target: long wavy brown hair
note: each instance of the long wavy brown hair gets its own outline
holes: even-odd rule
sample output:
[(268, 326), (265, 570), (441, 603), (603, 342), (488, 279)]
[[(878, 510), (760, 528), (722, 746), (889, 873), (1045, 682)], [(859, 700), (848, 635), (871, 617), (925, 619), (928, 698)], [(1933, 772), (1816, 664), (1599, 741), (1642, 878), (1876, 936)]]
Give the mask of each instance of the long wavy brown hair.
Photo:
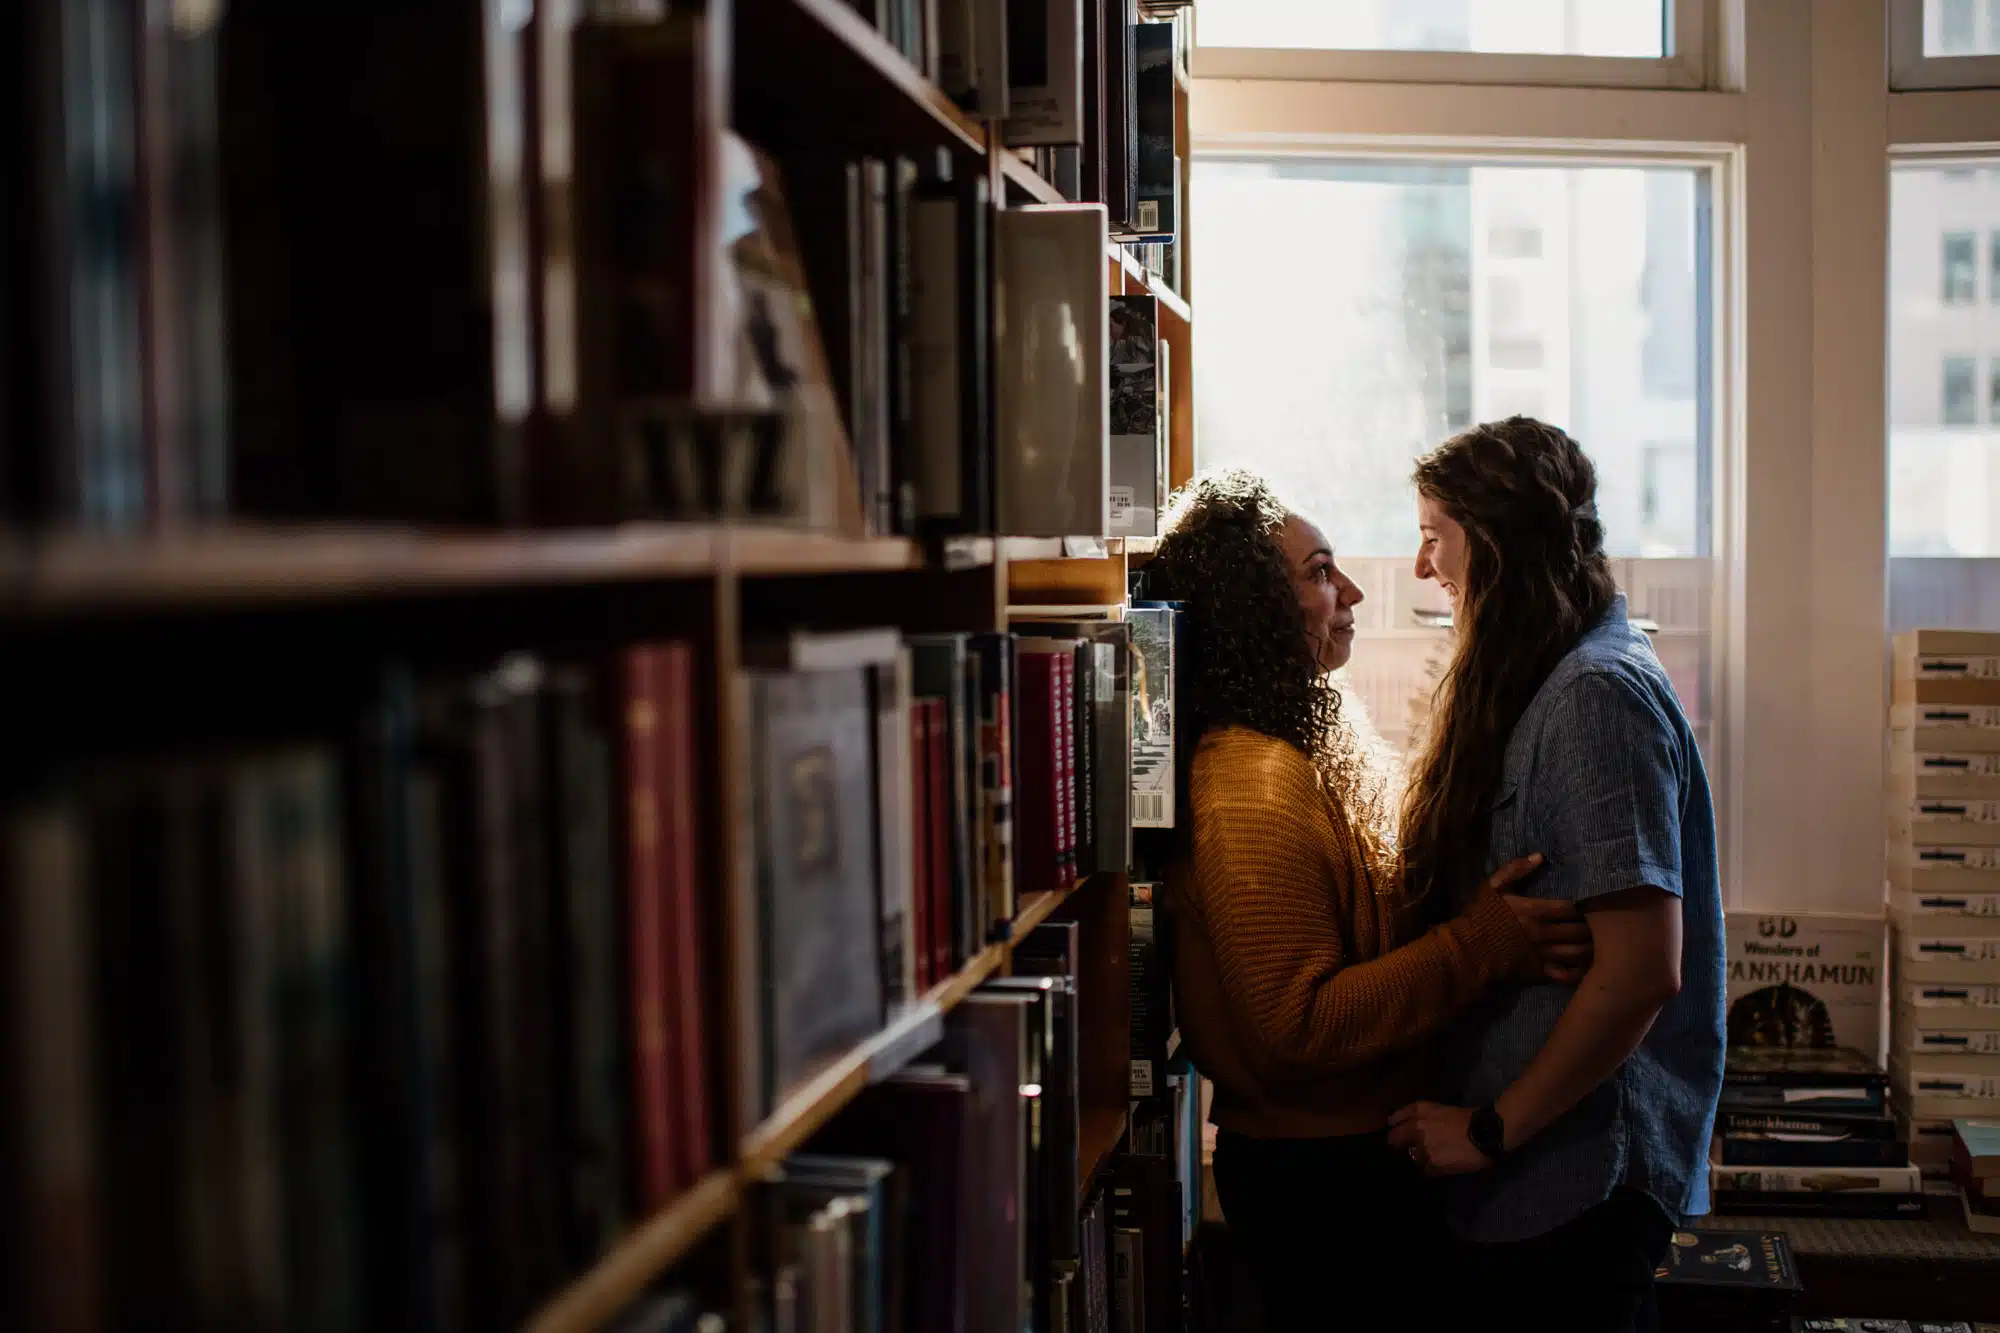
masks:
[(1434, 697), (1432, 716), (1405, 791), (1400, 829), (1406, 889), (1436, 915), (1447, 913), (1475, 889), (1482, 875), (1492, 810), (1509, 735), (1549, 673), (1608, 609), (1617, 591), (1603, 548), (1603, 531), (1595, 509), (1595, 470), (1580, 446), (1562, 430), (1519, 416), (1467, 430), (1416, 462), (1415, 486), (1465, 528), (1469, 564), (1454, 612), (1454, 649)]
[(1381, 770), (1343, 714), (1342, 697), (1329, 675), (1321, 672), (1278, 534), (1290, 512), (1264, 479), (1246, 471), (1230, 470), (1200, 476), (1177, 492), (1170, 505), (1155, 556), (1144, 568), (1145, 596), (1181, 603), (1176, 680), (1177, 777), (1180, 809), (1187, 809), (1186, 773), (1200, 738), (1213, 728), (1238, 724), (1287, 743), (1312, 760), (1324, 784), (1371, 843), (1384, 848), (1391, 840)]

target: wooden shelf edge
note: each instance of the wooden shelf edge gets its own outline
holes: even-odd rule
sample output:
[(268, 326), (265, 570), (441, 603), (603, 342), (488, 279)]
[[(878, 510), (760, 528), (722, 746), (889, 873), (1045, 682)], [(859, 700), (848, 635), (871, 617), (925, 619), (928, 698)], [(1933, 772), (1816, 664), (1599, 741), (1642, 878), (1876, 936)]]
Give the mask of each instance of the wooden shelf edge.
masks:
[(1129, 1118), (1129, 1108), (1085, 1107), (1081, 1113), (1079, 1132), (1079, 1207), (1087, 1202), (1126, 1131)]
[(674, 1265), (738, 1207), (741, 1191), (736, 1174), (727, 1169), (710, 1173), (667, 1207), (636, 1228), (589, 1270), (543, 1306), (526, 1326), (530, 1333), (588, 1333), (611, 1323), (658, 1275)]
[(454, 532), (367, 525), (246, 525), (148, 538), (123, 539), (77, 534), (0, 540), (0, 617), (22, 618), (152, 608), (284, 605), (473, 589), (696, 579), (732, 572), (748, 576), (966, 568), (993, 559), (993, 546), (948, 551), (935, 561), (913, 540), (900, 537), (854, 537), (778, 527), (662, 522), (575, 529)]
[(1054, 185), (1041, 176), (1031, 165), (1008, 150), (1003, 155), (1002, 166), (1003, 175), (1009, 183), (1018, 187), (1037, 204), (1060, 205), (1070, 203)]
[(839, 0), (769, 0), (773, 3), (785, 3), (805, 14), (929, 116), (967, 154), (982, 156), (986, 153), (986, 127), (962, 110), (852, 7)]

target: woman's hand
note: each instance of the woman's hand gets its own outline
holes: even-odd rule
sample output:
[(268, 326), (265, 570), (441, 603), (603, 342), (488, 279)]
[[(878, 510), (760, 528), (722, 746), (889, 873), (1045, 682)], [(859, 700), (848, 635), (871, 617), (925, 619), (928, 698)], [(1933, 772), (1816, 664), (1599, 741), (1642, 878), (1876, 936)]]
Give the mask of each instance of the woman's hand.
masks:
[(1542, 864), (1541, 855), (1535, 853), (1502, 866), (1486, 881), (1485, 890), (1500, 893), (1539, 954), (1542, 975), (1554, 982), (1573, 985), (1579, 982), (1592, 961), (1593, 952), (1589, 928), (1575, 904), (1558, 900), (1522, 897), (1503, 892), (1510, 885), (1516, 883)]

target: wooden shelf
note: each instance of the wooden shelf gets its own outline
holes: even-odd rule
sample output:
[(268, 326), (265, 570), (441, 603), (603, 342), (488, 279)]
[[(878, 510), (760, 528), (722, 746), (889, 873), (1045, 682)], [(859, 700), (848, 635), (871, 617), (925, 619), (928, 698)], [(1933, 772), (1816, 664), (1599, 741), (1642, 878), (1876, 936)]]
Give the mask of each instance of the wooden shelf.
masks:
[(735, 1212), (742, 1194), (735, 1173), (725, 1170), (711, 1173), (666, 1208), (635, 1229), (590, 1270), (542, 1307), (527, 1326), (530, 1333), (584, 1333), (607, 1325), (638, 1296), (655, 1277), (685, 1256), (715, 1227)]
[[(0, 617), (28, 618), (138, 609), (273, 605), (482, 589), (705, 578), (727, 571), (749, 576), (912, 570), (928, 565), (922, 546), (906, 538), (844, 538), (822, 533), (743, 525), (646, 523), (603, 528), (449, 533), (362, 525), (240, 526), (152, 538), (115, 539), (65, 534), (0, 546)], [(989, 546), (947, 553), (948, 568), (993, 560)]]
[(1002, 157), (1003, 174), (1009, 184), (1017, 189), (1032, 203), (1058, 205), (1069, 202), (1054, 185), (1045, 179), (1027, 162), (1007, 150)]
[(1129, 1115), (1128, 1108), (1085, 1107), (1081, 1113), (1079, 1135), (1079, 1204), (1086, 1202), (1126, 1132)]
[[(736, 125), (766, 147), (838, 141), (913, 150), (942, 144), (967, 157), (986, 155), (987, 126), (966, 114), (852, 7), (841, 0), (738, 0), (738, 30), (757, 34), (757, 41), (738, 51)], [(801, 109), (800, 90), (811, 89), (814, 110)]]

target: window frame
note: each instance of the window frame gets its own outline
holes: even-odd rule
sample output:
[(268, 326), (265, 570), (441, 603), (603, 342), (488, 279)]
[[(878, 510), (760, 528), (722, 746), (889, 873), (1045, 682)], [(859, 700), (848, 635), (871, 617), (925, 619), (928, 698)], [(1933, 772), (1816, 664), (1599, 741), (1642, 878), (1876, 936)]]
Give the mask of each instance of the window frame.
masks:
[[(2000, 88), (2000, 54), (1930, 56), (1924, 53), (1924, 0), (1888, 0), (1889, 87), (1895, 91), (1972, 90)], [(1974, 5), (1975, 27), (1984, 7)]]
[(1453, 84), (1698, 90), (1712, 86), (1713, 16), (1711, 0), (1663, 0), (1666, 54), (1653, 58), (1553, 54), (1393, 50), (1321, 50), (1203, 46), (1199, 40), (1199, 6), (1196, 10), (1195, 41), (1190, 57), (1191, 72), (1195, 78), (1363, 82), (1423, 85)]

